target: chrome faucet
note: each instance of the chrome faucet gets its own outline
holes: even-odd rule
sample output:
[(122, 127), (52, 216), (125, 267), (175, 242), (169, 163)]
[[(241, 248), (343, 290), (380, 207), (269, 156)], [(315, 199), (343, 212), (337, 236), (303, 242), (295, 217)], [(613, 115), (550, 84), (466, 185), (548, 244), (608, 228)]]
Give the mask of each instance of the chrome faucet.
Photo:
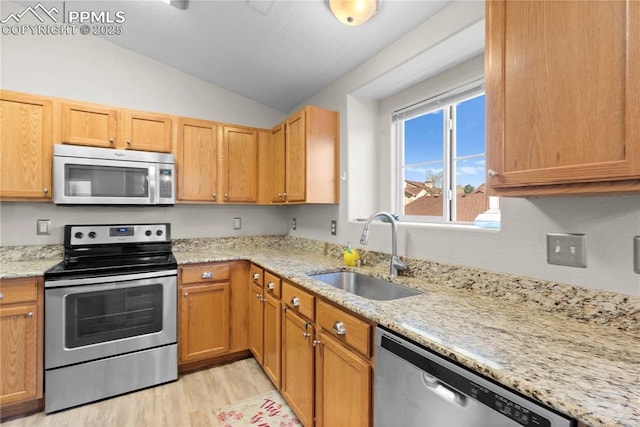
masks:
[(360, 241), (361, 245), (367, 245), (368, 241), (370, 223), (375, 219), (380, 216), (388, 218), (391, 223), (392, 229), (392, 253), (390, 261), (390, 266), (389, 273), (392, 277), (397, 275), (398, 271), (403, 271), (407, 269), (406, 263), (403, 263), (397, 255), (397, 221), (390, 213), (382, 211), (374, 214), (368, 218), (365, 224)]

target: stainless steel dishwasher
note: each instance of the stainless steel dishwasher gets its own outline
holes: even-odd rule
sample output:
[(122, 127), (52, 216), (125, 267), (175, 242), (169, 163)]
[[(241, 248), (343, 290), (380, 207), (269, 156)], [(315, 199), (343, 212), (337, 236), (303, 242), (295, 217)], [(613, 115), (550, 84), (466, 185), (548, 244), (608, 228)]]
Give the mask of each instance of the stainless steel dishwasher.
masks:
[(378, 327), (376, 333), (376, 357), (374, 404), (374, 427), (497, 427), (516, 426), (539, 427), (568, 427), (577, 424), (572, 419), (553, 411), (468, 370), (394, 333)]

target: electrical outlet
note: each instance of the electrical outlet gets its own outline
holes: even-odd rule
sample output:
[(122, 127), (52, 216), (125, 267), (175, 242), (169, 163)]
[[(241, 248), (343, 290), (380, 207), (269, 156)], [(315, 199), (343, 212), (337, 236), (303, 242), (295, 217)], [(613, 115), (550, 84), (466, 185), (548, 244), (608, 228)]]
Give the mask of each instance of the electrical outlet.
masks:
[(634, 239), (634, 272), (640, 274), (640, 236), (635, 236)]
[(236, 230), (240, 230), (241, 228), (241, 218), (239, 217), (234, 217), (233, 220), (233, 229)]
[(297, 227), (296, 218), (293, 218), (292, 221), (292, 230), (296, 230)]
[(547, 263), (552, 264), (586, 268), (586, 235), (582, 234), (556, 233), (549, 233), (547, 236)]
[(337, 221), (335, 220), (331, 220), (330, 231), (332, 236), (333, 235), (337, 235)]
[(50, 235), (51, 222), (52, 221), (47, 219), (45, 220), (37, 220), (37, 235)]

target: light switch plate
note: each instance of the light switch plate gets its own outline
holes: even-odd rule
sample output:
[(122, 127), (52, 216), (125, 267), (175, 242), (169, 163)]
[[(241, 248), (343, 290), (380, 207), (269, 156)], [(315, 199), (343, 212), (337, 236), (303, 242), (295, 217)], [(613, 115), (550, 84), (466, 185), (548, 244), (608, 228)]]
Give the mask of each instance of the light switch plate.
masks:
[(233, 229), (236, 230), (240, 230), (241, 228), (241, 218), (239, 217), (234, 217), (233, 220)]
[(582, 234), (558, 233), (549, 233), (547, 236), (547, 263), (552, 264), (576, 267), (586, 268), (586, 235)]
[(43, 220), (37, 220), (37, 235), (50, 235), (51, 224), (51, 220), (45, 219)]
[(293, 218), (292, 221), (292, 230), (296, 230), (297, 226), (297, 223), (296, 218)]
[(634, 272), (640, 274), (640, 236), (635, 236), (634, 239)]
[(337, 235), (337, 221), (335, 220), (331, 220), (330, 231), (332, 236), (333, 235)]

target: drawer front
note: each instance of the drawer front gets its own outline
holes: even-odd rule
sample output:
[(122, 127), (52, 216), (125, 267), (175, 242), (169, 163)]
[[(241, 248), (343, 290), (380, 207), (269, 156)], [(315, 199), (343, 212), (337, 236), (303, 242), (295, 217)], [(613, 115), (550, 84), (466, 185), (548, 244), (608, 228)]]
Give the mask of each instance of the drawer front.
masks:
[(38, 296), (37, 287), (38, 282), (37, 278), (26, 278), (22, 279), (6, 279), (0, 281), (0, 305), (15, 303), (36, 301)]
[(367, 358), (371, 356), (372, 338), (372, 326), (368, 323), (341, 309), (335, 307), (323, 301), (318, 301), (317, 308), (317, 323), (326, 333), (330, 334), (340, 341), (353, 348)]
[(257, 266), (252, 264), (250, 267), (250, 275), (249, 275), (251, 283), (253, 283), (261, 287), (262, 287), (264, 282), (263, 280), (263, 276), (264, 270), (261, 268)]
[(315, 298), (312, 294), (297, 287), (291, 283), (284, 280), (282, 282), (282, 300), (289, 307), (308, 319), (313, 321), (315, 318)]
[(223, 264), (202, 264), (190, 266), (184, 266), (180, 267), (181, 273), (181, 284), (186, 284), (206, 282), (229, 280), (230, 265), (226, 263)]
[(275, 297), (276, 298), (280, 299), (281, 295), (281, 291), (282, 283), (281, 279), (277, 276), (265, 270), (264, 274), (265, 292)]

